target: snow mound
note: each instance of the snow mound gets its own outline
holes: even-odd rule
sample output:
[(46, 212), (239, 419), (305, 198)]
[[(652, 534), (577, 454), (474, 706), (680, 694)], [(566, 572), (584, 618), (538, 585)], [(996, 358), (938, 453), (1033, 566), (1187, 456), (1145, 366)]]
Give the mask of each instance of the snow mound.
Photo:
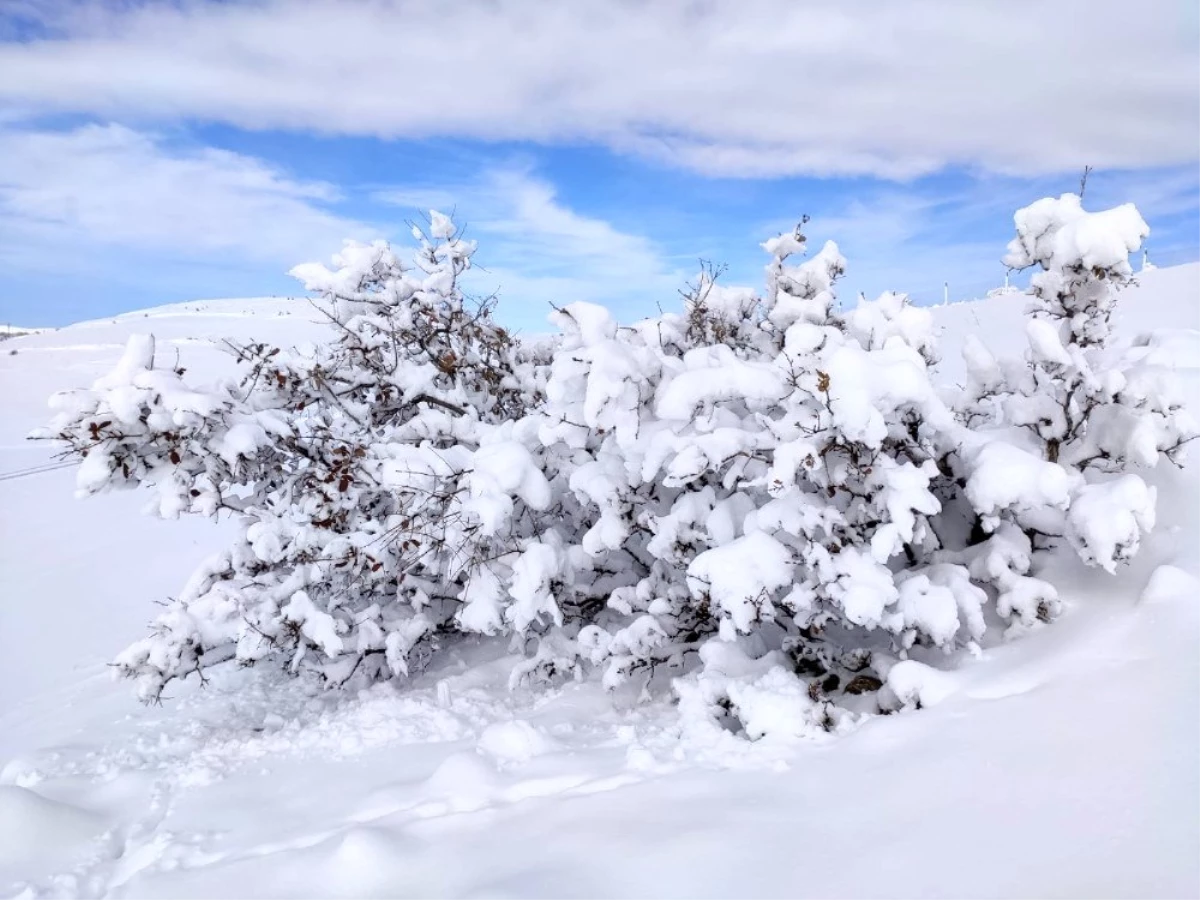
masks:
[(887, 685), (903, 705), (923, 706), (933, 706), (943, 701), (957, 691), (957, 683), (953, 675), (933, 668), (912, 659), (898, 662), (889, 670), (886, 680)]
[(478, 747), (481, 752), (490, 757), (498, 763), (525, 763), (535, 757), (551, 752), (556, 748), (554, 741), (525, 721), (516, 720), (507, 722), (496, 723), (485, 728), (478, 740)]
[(427, 788), (430, 796), (443, 800), (455, 811), (468, 811), (485, 807), (499, 792), (496, 770), (475, 753), (460, 752), (447, 757), (428, 779)]
[(14, 785), (0, 785), (0, 872), (6, 867), (26, 866), (51, 862), (60, 863), (78, 853), (103, 831), (104, 822), (101, 817), (68, 804), (49, 799), (29, 789)]
[(1155, 569), (1140, 596), (1141, 603), (1159, 603), (1179, 598), (1194, 602), (1200, 599), (1200, 579), (1173, 565), (1161, 565)]

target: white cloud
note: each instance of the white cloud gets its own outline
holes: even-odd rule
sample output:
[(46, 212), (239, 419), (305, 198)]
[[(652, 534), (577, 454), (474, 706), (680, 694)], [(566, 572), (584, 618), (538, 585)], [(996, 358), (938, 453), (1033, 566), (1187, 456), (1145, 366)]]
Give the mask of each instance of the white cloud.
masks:
[(219, 284), (237, 294), (263, 284), (288, 284), (281, 274), (298, 261), (329, 258), (345, 238), (395, 237), (403, 252), (408, 236), (398, 220), (432, 208), (457, 211), (457, 217), (482, 244), (469, 285), (480, 295), (500, 291), (505, 319), (541, 329), (551, 305), (586, 300), (613, 304), (622, 313), (650, 313), (657, 298), (671, 301), (684, 276), (669, 269), (661, 249), (644, 237), (624, 232), (602, 219), (582, 215), (562, 202), (551, 185), (516, 166), (488, 170), (466, 184), (395, 186), (371, 196), (397, 210), (386, 225), (368, 225), (333, 211), (342, 200), (361, 206), (361, 197), (344, 198), (339, 188), (326, 183), (297, 179), (262, 159), (207, 147), (181, 146), (163, 136), (114, 125), (89, 125), (66, 131), (0, 128), (0, 258), (9, 271), (48, 278), (68, 267), (73, 277), (91, 273), (100, 292), (120, 284), (143, 292), (156, 286), (175, 296), (194, 280), (194, 297)]
[(40, 28), (51, 38), (0, 44), (0, 101), (27, 109), (76, 111), (104, 116), (189, 117), (243, 126), (399, 137), (453, 137), (544, 142), (589, 141), (708, 173), (754, 176), (866, 173), (902, 178), (957, 164), (1018, 173), (1176, 164), (1196, 160), (1199, 101), (1194, 5), (1155, 2), (1133, 9), (1119, 0), (869, 0), (843, 5), (814, 0), (659, 0), (655, 2), (463, 0), (449, 6), (410, 0), (265, 0), (255, 3), (51, 5)]
[[(999, 261), (1007, 237), (990, 242), (978, 235), (980, 220), (998, 226), (999, 235), (1012, 210), (990, 198), (985, 191), (934, 192), (916, 188), (875, 190), (815, 213), (805, 229), (812, 250), (818, 248), (827, 240), (834, 240), (848, 260), (847, 273), (836, 290), (843, 305), (853, 305), (860, 291), (872, 299), (885, 290), (903, 291), (922, 302), (941, 302), (945, 283), (949, 282), (952, 300), (979, 297), (1003, 283), (1004, 268)], [(795, 222), (778, 220), (757, 229), (765, 235), (793, 229)]]
[[(413, 220), (429, 208), (456, 209), (458, 220), (481, 245), (475, 260), (485, 269), (473, 272), (469, 283), (479, 295), (499, 289), (502, 316), (540, 331), (549, 305), (581, 300), (603, 303), (624, 322), (680, 306), (679, 289), (696, 271), (698, 252), (671, 253), (662, 243), (568, 208), (551, 185), (521, 166), (488, 171), (475, 181), (435, 186), (409, 185), (380, 190), (373, 199), (395, 205)], [(957, 191), (919, 187), (876, 187), (851, 200), (818, 211), (807, 228), (813, 249), (833, 238), (849, 257), (849, 273), (838, 291), (844, 302), (852, 304), (859, 290), (873, 297), (883, 290), (904, 290), (924, 301), (941, 301), (944, 281), (949, 281), (954, 299), (980, 296), (1003, 282), (1004, 269), (1000, 261), (1014, 207), (1011, 200), (975, 183)], [(731, 264), (725, 280), (761, 290), (767, 257), (759, 244), (771, 235), (794, 228), (795, 220), (779, 220), (756, 224), (743, 232), (744, 222), (733, 223), (725, 235), (705, 239), (714, 262)], [(672, 245), (689, 249), (699, 235), (673, 234)], [(999, 237), (990, 241), (978, 237), (980, 222), (993, 224)]]
[[(1000, 260), (1012, 233), (1013, 212), (1041, 197), (1078, 190), (1078, 172), (1064, 178), (1019, 179), (996, 177), (975, 178), (950, 187), (941, 178), (905, 186), (867, 186), (859, 196), (815, 210), (807, 230), (815, 245), (828, 238), (837, 242), (850, 263), (840, 294), (849, 303), (860, 290), (872, 297), (883, 290), (902, 290), (926, 302), (940, 301), (947, 281), (953, 301), (978, 297), (1003, 283), (1005, 268)], [(1196, 258), (1194, 220), (1200, 200), (1200, 178), (1192, 167), (1146, 172), (1093, 172), (1089, 178), (1084, 203), (1090, 209), (1101, 209), (1132, 201), (1151, 225), (1150, 254), (1170, 265)], [(775, 233), (794, 227), (794, 221), (771, 221), (757, 231)], [(1181, 247), (1181, 232), (1188, 248)]]
[(480, 268), (473, 272), (470, 285), (478, 293), (499, 292), (503, 316), (540, 327), (551, 306), (582, 300), (610, 305), (621, 317), (652, 314), (656, 300), (672, 305), (687, 273), (670, 266), (665, 251), (645, 236), (624, 232), (603, 219), (583, 215), (563, 203), (553, 186), (521, 167), (505, 167), (487, 172), (473, 182), (435, 187), (404, 186), (378, 191), (373, 199), (410, 210), (414, 217), (428, 208), (455, 209), (457, 220), (481, 246), (474, 259)]
[(1153, 229), (1157, 221), (1180, 214), (1194, 214), (1200, 204), (1200, 174), (1194, 166), (1180, 169), (1158, 172), (1120, 173), (1094, 173), (1090, 176), (1085, 192), (1086, 205), (1102, 208), (1133, 201)]
[(115, 125), (88, 125), (69, 131), (0, 129), (0, 238), (11, 247), (22, 247), (18, 265), (60, 264), (65, 252), (76, 258), (85, 249), (123, 248), (144, 254), (147, 259), (216, 259), (240, 263), (270, 263), (284, 267), (302, 256), (336, 248), (344, 237), (369, 233), (367, 227), (330, 212), (325, 206), (340, 199), (337, 190), (327, 183), (298, 181), (259, 159), (210, 148), (179, 148), (162, 137)]

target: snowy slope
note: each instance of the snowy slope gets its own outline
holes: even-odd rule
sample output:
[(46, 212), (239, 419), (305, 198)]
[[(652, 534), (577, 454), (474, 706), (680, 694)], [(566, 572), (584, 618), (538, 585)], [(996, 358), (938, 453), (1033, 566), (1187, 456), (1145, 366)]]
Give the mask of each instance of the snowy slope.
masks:
[[(47, 619), (29, 615), (28, 603), (87, 592), (72, 604), (72, 628), (56, 640), (56, 659), (41, 659), (35, 664), (0, 670), (0, 711), (47, 688), (69, 683), (77, 665), (94, 667), (110, 659), (113, 649), (141, 632), (147, 621), (147, 602), (179, 589), (187, 572), (221, 542), (210, 522), (182, 521), (169, 527), (137, 514), (143, 499), (136, 496), (105, 496), (96, 503), (73, 503), (73, 471), (69, 469), (1, 481), (4, 537), (0, 569), (7, 602), (0, 609), (0, 632), (6, 644), (27, 647), (45, 640)], [(213, 377), (228, 370), (229, 357), (217, 348), (224, 339), (247, 339), (264, 332), (287, 344), (321, 336), (318, 314), (307, 300), (252, 299), (211, 301), (166, 306), (9, 339), (0, 351), (0, 388), (4, 412), (0, 419), (0, 475), (21, 472), (53, 461), (53, 447), (25, 439), (30, 430), (46, 420), (48, 394), (88, 384), (113, 367), (129, 335), (151, 331), (158, 336), (162, 354), (178, 353), (182, 364), (195, 373)], [(137, 583), (120, 576), (121, 566), (107, 567), (115, 559), (140, 560)], [(0, 754), (6, 737), (0, 732)]]
[[(947, 677), (945, 701), (921, 712), (874, 719), (838, 740), (774, 750), (743, 743), (703, 747), (674, 732), (671, 705), (575, 684), (549, 693), (508, 693), (503, 648), (479, 646), (405, 687), (381, 686), (354, 697), (310, 696), (302, 684), (251, 672), (225, 671), (204, 690), (182, 685), (162, 708), (144, 709), (108, 677), (105, 662), (145, 628), (154, 600), (177, 590), (198, 561), (222, 543), (222, 526), (193, 521), (165, 523), (139, 516), (136, 493), (75, 502), (69, 468), (0, 480), (0, 896), (410, 896), (1014, 896), (1196, 896), (1200, 891), (1200, 719), (1195, 715), (1200, 694), (1200, 482), (1194, 469), (1156, 471), (1161, 506), (1156, 537), (1115, 579), (1065, 559), (1053, 579), (1063, 588), (1069, 612), (1052, 627), (964, 662)], [(306, 301), (248, 300), (183, 304), (11, 339), (0, 353), (0, 474), (25, 471), (50, 460), (50, 448), (22, 440), (43, 419), (50, 392), (86, 384), (113, 365), (128, 334), (151, 330), (193, 372), (216, 378), (227, 362), (214, 345), (225, 337), (301, 342), (321, 335)], [(1123, 298), (1119, 325), (1129, 341), (1146, 334), (1140, 351), (1182, 371), (1200, 388), (1200, 265), (1150, 271)], [(1003, 352), (1020, 344), (1023, 297), (1008, 296), (938, 308), (945, 382), (961, 376), (955, 345), (972, 332)]]
[(0, 325), (0, 340), (23, 335), (42, 332), (48, 329), (13, 326), (9, 324)]
[[(1169, 339), (1181, 352), (1181, 363), (1187, 366), (1190, 353), (1200, 349), (1200, 286), (1200, 262), (1163, 269), (1154, 269), (1136, 275), (1136, 284), (1122, 291), (1114, 317), (1117, 330), (1129, 341), (1144, 335), (1158, 335), (1163, 340)], [(1024, 310), (1029, 298), (1024, 294), (1015, 293), (993, 297), (983, 301), (963, 302), (933, 307), (943, 349), (943, 360), (938, 370), (940, 382), (958, 381), (965, 370), (956, 348), (964, 335), (975, 334), (997, 353), (1019, 353), (1024, 347)]]

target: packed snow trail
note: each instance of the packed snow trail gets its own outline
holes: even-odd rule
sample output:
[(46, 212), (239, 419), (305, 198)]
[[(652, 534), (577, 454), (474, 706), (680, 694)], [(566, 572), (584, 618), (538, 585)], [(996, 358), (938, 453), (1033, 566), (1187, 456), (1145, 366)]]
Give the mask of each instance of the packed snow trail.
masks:
[[(178, 589), (181, 577), (225, 540), (224, 527), (196, 520), (165, 524), (139, 515), (136, 494), (74, 501), (72, 472), (54, 472), (0, 484), (0, 548), (0, 896), (765, 896), (1195, 896), (1200, 890), (1195, 846), (1200, 842), (1200, 721), (1197, 717), (1200, 572), (1197, 470), (1153, 472), (1160, 499), (1159, 522), (1140, 556), (1114, 578), (1061, 556), (1054, 564), (1068, 610), (1055, 625), (990, 650), (946, 674), (936, 706), (872, 720), (826, 743), (698, 741), (679, 731), (675, 708), (665, 699), (640, 703), (636, 690), (607, 694), (592, 682), (536, 692), (507, 690), (512, 658), (495, 645), (468, 646), (407, 686), (378, 686), (355, 697), (310, 692), (304, 683), (250, 670), (221, 670), (206, 687), (179, 684), (163, 707), (143, 708), (108, 677), (107, 660), (145, 627), (154, 600)], [(50, 448), (22, 440), (45, 416), (45, 398), (53, 391), (85, 383), (112, 367), (126, 336), (152, 325), (161, 345), (176, 341), (185, 366), (215, 375), (225, 361), (215, 341), (265, 333), (284, 345), (319, 333), (306, 302), (225, 301), (170, 308), (13, 339), (1, 359), (0, 472), (50, 461)], [(1127, 338), (1145, 333), (1144, 351), (1190, 373), (1193, 397), (1200, 363), (1196, 265), (1148, 273), (1118, 307)], [(940, 308), (944, 380), (959, 377), (956, 345), (968, 331), (1021, 338), (1021, 296)]]

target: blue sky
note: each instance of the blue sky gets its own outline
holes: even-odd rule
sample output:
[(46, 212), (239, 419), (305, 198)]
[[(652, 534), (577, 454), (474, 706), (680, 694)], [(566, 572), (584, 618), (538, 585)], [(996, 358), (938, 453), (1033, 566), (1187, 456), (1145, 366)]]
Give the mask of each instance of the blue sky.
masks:
[(1000, 283), (1013, 210), (1039, 197), (1077, 189), (1081, 168), (1091, 164), (1086, 206), (1135, 202), (1151, 225), (1150, 256), (1162, 266), (1200, 256), (1198, 40), (1194, 3), (1006, 0), (972, 2), (866, 0), (853, 6), (778, 0), (593, 0), (551, 5), (525, 0), (465, 0), (452, 6), (394, 0), (112, 3), (4, 0), (0, 16), (0, 321), (50, 326), (168, 302), (210, 297), (294, 294), (298, 286), (284, 273), (295, 263), (329, 257), (345, 237), (407, 239), (406, 224), (427, 207), (452, 210), (480, 245), (472, 289), (500, 292), (499, 317), (520, 328), (541, 329), (550, 302), (598, 300), (628, 319), (671, 305), (701, 258), (727, 264), (730, 282), (760, 284), (765, 257), (757, 244), (808, 214), (813, 242), (835, 239), (850, 262), (841, 296), (905, 289), (921, 301), (977, 296)]

